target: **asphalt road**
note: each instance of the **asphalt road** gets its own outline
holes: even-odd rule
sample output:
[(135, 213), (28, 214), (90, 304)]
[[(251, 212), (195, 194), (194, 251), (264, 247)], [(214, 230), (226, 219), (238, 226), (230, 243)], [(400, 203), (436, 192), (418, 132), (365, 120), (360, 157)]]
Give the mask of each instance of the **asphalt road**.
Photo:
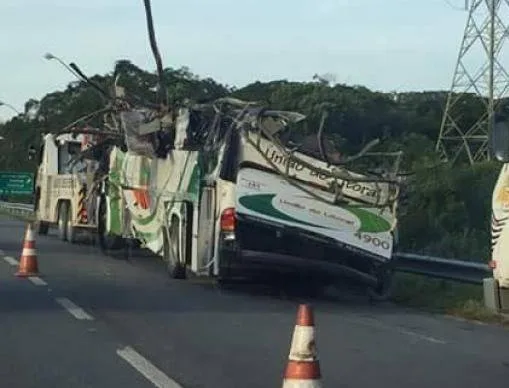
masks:
[(41, 275), (36, 280), (14, 278), (17, 267), (13, 260), (19, 258), (25, 224), (1, 219), (0, 224), (0, 246), (3, 258), (0, 262), (0, 385), (8, 387), (178, 387), (236, 388), (243, 387), (281, 387), (298, 302), (311, 302), (315, 310), (317, 344), (324, 387), (463, 387), (506, 386), (509, 378), (509, 331), (499, 327), (466, 322), (450, 318), (419, 313), (388, 305), (372, 306), (362, 299), (346, 296), (337, 300), (305, 300), (258, 288), (221, 290), (205, 282), (172, 280), (167, 277), (162, 264), (152, 257), (137, 254), (126, 261), (103, 256), (97, 248), (88, 244), (72, 245), (58, 241), (54, 234), (45, 237), (37, 236), (36, 248)]

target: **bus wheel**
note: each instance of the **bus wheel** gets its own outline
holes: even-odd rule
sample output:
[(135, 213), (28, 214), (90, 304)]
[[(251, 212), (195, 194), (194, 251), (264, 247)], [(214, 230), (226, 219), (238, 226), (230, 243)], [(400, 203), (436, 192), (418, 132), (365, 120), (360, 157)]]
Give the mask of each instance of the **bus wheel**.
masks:
[(367, 291), (370, 302), (383, 302), (389, 300), (392, 294), (393, 278), (394, 271), (390, 268), (382, 267), (373, 271), (376, 275), (378, 283), (375, 287), (369, 287)]
[(123, 238), (118, 236), (112, 235), (107, 232), (106, 223), (107, 211), (105, 198), (101, 197), (99, 201), (98, 218), (98, 225), (97, 236), (99, 245), (102, 252), (106, 254), (109, 250), (118, 250), (124, 247), (125, 242)]
[(176, 279), (186, 279), (186, 271), (185, 264), (182, 263), (181, 258), (182, 254), (179, 239), (179, 222), (178, 218), (174, 217), (171, 222), (169, 233), (163, 233), (163, 258), (167, 266), (167, 271), (171, 278)]

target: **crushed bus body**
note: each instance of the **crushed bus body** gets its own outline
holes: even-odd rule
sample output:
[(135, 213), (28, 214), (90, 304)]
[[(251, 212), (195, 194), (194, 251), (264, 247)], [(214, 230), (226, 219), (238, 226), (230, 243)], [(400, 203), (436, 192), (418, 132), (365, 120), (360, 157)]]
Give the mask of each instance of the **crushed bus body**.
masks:
[[(123, 128), (131, 128), (126, 134), (127, 151), (114, 146), (109, 155), (109, 172), (102, 191), (99, 220), (104, 247), (109, 248), (105, 242), (112, 238), (121, 239), (134, 238), (165, 260), (172, 277), (184, 277), (188, 271), (200, 276), (214, 276), (225, 279), (253, 269), (302, 271), (309, 270), (351, 278), (383, 293), (390, 279), (390, 265), (394, 244), (394, 231), (397, 224), (396, 207), (398, 188), (396, 181), (364, 176), (327, 163), (302, 151), (291, 150), (278, 140), (279, 133), (306, 117), (295, 112), (272, 111), (257, 107), (252, 103), (223, 98), (206, 106), (181, 108), (172, 124), (174, 131), (166, 153), (156, 155), (156, 146), (142, 129), (143, 113), (121, 115)], [(264, 128), (264, 120), (270, 120), (272, 128)]]

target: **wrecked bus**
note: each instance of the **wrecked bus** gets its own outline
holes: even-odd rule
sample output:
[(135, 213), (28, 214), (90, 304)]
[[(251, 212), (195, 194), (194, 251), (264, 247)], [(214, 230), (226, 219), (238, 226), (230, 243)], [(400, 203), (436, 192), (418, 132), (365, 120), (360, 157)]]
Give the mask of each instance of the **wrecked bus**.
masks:
[[(364, 175), (347, 170), (341, 163), (333, 164), (325, 154), (320, 140), (316, 141), (321, 153), (310, 152), (281, 140), (286, 130), (305, 119), (304, 115), (294, 112), (269, 110), (252, 103), (224, 97), (210, 104), (182, 107), (170, 118), (156, 119), (156, 126), (142, 109), (121, 112), (120, 120), (125, 137), (126, 148), (114, 146), (109, 153), (109, 170), (100, 193), (98, 222), (101, 244), (105, 250), (119, 248), (127, 238), (135, 239), (165, 261), (170, 275), (175, 278), (185, 278), (187, 274), (216, 277), (223, 281), (245, 274), (267, 271), (308, 273), (333, 282), (345, 277), (367, 286), (372, 296), (382, 298), (387, 295), (392, 275), (391, 263), (396, 237), (399, 186), (393, 170), (388, 177)], [(165, 124), (172, 130), (160, 130)]]

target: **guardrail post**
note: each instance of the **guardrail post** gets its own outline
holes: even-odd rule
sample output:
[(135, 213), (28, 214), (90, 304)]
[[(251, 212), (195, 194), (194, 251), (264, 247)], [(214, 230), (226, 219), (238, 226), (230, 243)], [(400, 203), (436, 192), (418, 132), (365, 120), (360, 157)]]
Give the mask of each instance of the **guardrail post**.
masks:
[(485, 307), (489, 310), (496, 313), (500, 312), (501, 308), (499, 289), (497, 280), (492, 277), (488, 278), (483, 278), (484, 303)]
[(483, 279), (484, 300), (485, 307), (491, 311), (497, 313), (509, 313), (509, 289), (499, 287), (497, 280), (492, 277)]
[(505, 288), (500, 288), (499, 286), (499, 292), (500, 308), (500, 312), (505, 313), (509, 313), (509, 289)]

